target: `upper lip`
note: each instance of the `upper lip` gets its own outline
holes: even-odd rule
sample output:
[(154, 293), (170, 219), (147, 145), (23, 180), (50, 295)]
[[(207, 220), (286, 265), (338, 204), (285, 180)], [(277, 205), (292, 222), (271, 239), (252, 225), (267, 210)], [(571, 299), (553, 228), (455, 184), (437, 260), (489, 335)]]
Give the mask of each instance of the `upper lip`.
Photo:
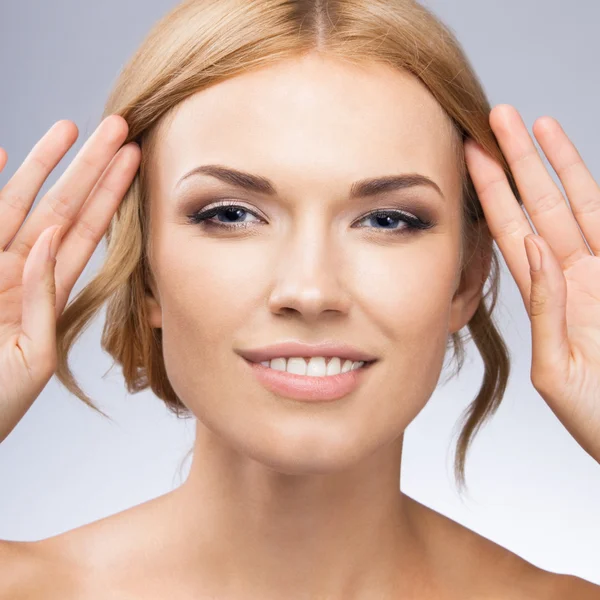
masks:
[(377, 357), (367, 352), (343, 342), (331, 341), (325, 341), (318, 343), (309, 344), (293, 340), (292, 340), (258, 348), (248, 349), (239, 349), (235, 351), (249, 361), (257, 363), (280, 357), (312, 357), (316, 356), (329, 357), (337, 357), (354, 361), (360, 361), (369, 362), (377, 360)]

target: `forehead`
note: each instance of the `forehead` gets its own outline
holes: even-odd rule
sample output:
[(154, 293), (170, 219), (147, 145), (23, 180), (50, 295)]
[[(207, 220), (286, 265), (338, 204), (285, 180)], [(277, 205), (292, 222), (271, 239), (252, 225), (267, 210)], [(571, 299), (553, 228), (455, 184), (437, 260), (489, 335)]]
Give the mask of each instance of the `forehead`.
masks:
[(447, 190), (454, 184), (452, 173), (456, 173), (456, 157), (452, 142), (454, 134), (449, 117), (422, 83), (413, 76), (384, 64), (371, 62), (358, 66), (330, 57), (308, 55), (302, 58), (288, 59), (220, 82), (191, 96), (178, 105), (161, 127), (156, 153), (158, 161), (153, 171), (162, 184), (171, 188), (182, 174), (202, 163), (218, 163), (268, 175), (268, 169), (275, 166), (278, 174), (302, 172), (303, 177), (326, 177), (330, 183), (335, 176), (347, 182), (363, 177), (402, 172), (418, 172), (431, 177)]

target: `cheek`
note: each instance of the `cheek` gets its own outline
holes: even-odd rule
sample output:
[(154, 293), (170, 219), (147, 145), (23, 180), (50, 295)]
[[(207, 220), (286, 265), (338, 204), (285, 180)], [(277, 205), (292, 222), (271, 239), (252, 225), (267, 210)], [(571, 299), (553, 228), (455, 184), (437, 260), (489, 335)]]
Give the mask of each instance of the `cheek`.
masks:
[[(178, 397), (200, 418), (203, 403), (197, 403), (199, 398), (209, 398), (223, 394), (223, 363), (233, 357), (232, 342), (247, 321), (250, 312), (248, 304), (252, 302), (252, 288), (257, 285), (255, 275), (251, 280), (247, 264), (240, 260), (239, 252), (228, 254), (222, 241), (220, 247), (194, 239), (186, 243), (182, 241), (178, 248), (164, 251), (160, 258), (160, 274), (163, 356), (170, 383)], [(206, 373), (215, 373), (215, 377), (207, 377)]]
[[(176, 335), (181, 346), (195, 346), (198, 350), (206, 344), (216, 346), (234, 338), (236, 331), (244, 330), (251, 311), (264, 304), (264, 296), (273, 284), (273, 269), (279, 268), (276, 262), (266, 263), (263, 249), (254, 251), (248, 249), (240, 255), (239, 241), (205, 240), (189, 240), (189, 251), (184, 246), (185, 242), (161, 253), (161, 299), (163, 315), (163, 335)], [(433, 235), (403, 246), (362, 248), (351, 256), (338, 281), (353, 297), (361, 312), (394, 340), (418, 339), (425, 331), (433, 332), (446, 324), (453, 293), (458, 256), (450, 237)]]
[(161, 269), (160, 278), (164, 352), (170, 376), (178, 371), (184, 376), (195, 371), (200, 361), (208, 368), (217, 363), (224, 352), (231, 352), (231, 343), (248, 319), (249, 306), (253, 301), (253, 290), (257, 288), (257, 276), (240, 257), (240, 252), (228, 252), (226, 242), (202, 243), (196, 238), (188, 242), (182, 241), (178, 247), (166, 249), (160, 257)]
[[(450, 311), (455, 283), (455, 273), (458, 266), (458, 248), (454, 247), (452, 239), (440, 236), (409, 248), (405, 247), (396, 252), (400, 259), (393, 261), (371, 261), (368, 270), (366, 263), (362, 269), (362, 305), (368, 313), (368, 320), (374, 324), (372, 330), (381, 332), (385, 345), (382, 352), (395, 367), (391, 370), (386, 370), (386, 379), (379, 382), (384, 397), (393, 397), (402, 389), (406, 404), (397, 409), (401, 412), (412, 406), (411, 417), (422, 408), (423, 399), (428, 398), (435, 389), (447, 350)], [(408, 415), (402, 413), (399, 417), (404, 418)]]
[[(279, 260), (265, 261), (265, 247), (251, 247), (251, 241), (186, 239), (180, 235), (180, 244), (162, 250), (159, 260), (164, 358), (169, 378), (177, 394), (183, 399), (210, 396), (210, 385), (223, 385), (222, 378), (201, 377), (202, 372), (222, 373), (223, 361), (232, 355), (232, 343), (247, 331), (251, 338), (256, 332), (252, 322), (264, 307), (265, 297), (276, 283), (274, 269), (280, 268)], [(408, 393), (416, 398), (423, 396), (423, 381), (435, 383), (439, 372), (438, 365), (443, 358), (457, 256), (448, 235), (432, 235), (403, 245), (375, 246), (364, 243), (349, 257), (337, 281), (329, 291), (335, 293), (336, 285), (343, 286), (340, 292), (351, 293), (356, 318), (347, 320), (350, 329), (366, 323), (374, 339), (381, 341), (383, 354), (399, 367), (392, 370), (403, 377), (408, 373), (422, 375), (411, 380), (420, 382), (420, 388)], [(397, 391), (398, 382), (392, 378), (378, 383), (384, 391), (388, 383)], [(242, 253), (239, 248), (244, 242), (247, 246)]]
[(454, 292), (455, 275), (458, 264), (458, 249), (453, 246), (451, 240), (433, 239), (414, 242), (414, 246), (391, 250), (388, 259), (382, 255), (373, 254), (369, 257), (363, 256), (357, 274), (356, 290), (360, 290), (364, 308), (375, 322), (381, 322), (390, 333), (390, 337), (404, 339), (408, 336), (418, 336), (427, 330), (440, 328), (448, 318), (451, 300)]

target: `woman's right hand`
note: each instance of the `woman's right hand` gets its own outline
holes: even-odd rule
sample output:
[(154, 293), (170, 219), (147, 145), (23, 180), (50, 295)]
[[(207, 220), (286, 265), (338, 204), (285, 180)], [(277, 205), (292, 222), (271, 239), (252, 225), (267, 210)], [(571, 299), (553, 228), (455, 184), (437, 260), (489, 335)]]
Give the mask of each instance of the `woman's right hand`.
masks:
[[(86, 142), (64, 173), (40, 201), (30, 216), (25, 220), (45, 180), (78, 138), (78, 127), (70, 121), (58, 121), (38, 142), (0, 193), (0, 442), (5, 439), (32, 405), (56, 370), (56, 322), (66, 306), (70, 292), (103, 236), (118, 206), (131, 184), (139, 168), (142, 150), (133, 142), (123, 146), (128, 134), (128, 123), (118, 115), (111, 115), (104, 120)], [(6, 164), (7, 156), (0, 148), (0, 173)]]

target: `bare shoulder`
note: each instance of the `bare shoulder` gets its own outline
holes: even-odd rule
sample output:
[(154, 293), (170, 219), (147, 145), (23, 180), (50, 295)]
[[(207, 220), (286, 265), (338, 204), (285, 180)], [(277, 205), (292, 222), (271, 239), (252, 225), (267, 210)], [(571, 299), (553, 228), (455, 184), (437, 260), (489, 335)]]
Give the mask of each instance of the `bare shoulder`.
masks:
[[(0, 600), (67, 600), (94, 597), (89, 587), (97, 570), (93, 560), (99, 556), (95, 550), (99, 545), (106, 546), (110, 541), (110, 536), (102, 535), (102, 528), (95, 522), (39, 541), (23, 542), (0, 540)], [(111, 522), (110, 518), (102, 520)]]
[(4, 540), (0, 540), (0, 600), (7, 600), (10, 598), (20, 599), (21, 597), (19, 588), (21, 584), (31, 572), (32, 564), (30, 558), (30, 553), (27, 546), (20, 542)]
[(59, 584), (60, 579), (60, 567), (57, 571), (58, 563), (45, 553), (37, 542), (27, 542), (0, 540), (0, 600), (28, 600), (42, 597), (51, 599), (55, 597), (47, 585), (50, 579), (50, 574), (54, 571), (56, 577), (52, 580)]
[(98, 597), (98, 591), (118, 587), (119, 578), (130, 571), (137, 557), (141, 561), (139, 549), (147, 547), (144, 543), (148, 538), (153, 513), (149, 513), (150, 509), (162, 501), (162, 496), (152, 500), (53, 536), (36, 541), (27, 542), (0, 540), (0, 600), (66, 600)]
[(600, 586), (576, 576), (565, 574), (558, 574), (539, 569), (539, 573), (533, 577), (531, 589), (536, 591), (537, 595), (531, 597), (540, 598), (546, 598), (550, 600), (600, 600)]
[(500, 561), (504, 560), (505, 569), (498, 571), (499, 577), (491, 579), (503, 598), (513, 598), (519, 600), (600, 600), (600, 586), (583, 579), (574, 575), (552, 572), (537, 566), (511, 551), (484, 538), (487, 543), (494, 545), (494, 549), (489, 556), (493, 558), (490, 563), (495, 565), (495, 557), (500, 557)]
[(457, 598), (500, 598), (507, 600), (600, 600), (600, 586), (573, 575), (554, 573), (540, 568), (515, 553), (440, 513), (415, 500), (408, 498), (423, 538), (427, 540), (433, 560), (437, 563), (445, 581), (452, 582)]
[(73, 598), (81, 598), (82, 586), (86, 575), (73, 558), (69, 541), (72, 533), (78, 533), (76, 529), (50, 538), (28, 542), (0, 540), (0, 600), (69, 600)]
[(565, 576), (566, 578), (562, 585), (563, 589), (563, 593), (560, 600), (566, 600), (569, 598), (578, 598), (582, 600), (600, 600), (600, 585), (595, 584), (586, 580), (573, 576)]

